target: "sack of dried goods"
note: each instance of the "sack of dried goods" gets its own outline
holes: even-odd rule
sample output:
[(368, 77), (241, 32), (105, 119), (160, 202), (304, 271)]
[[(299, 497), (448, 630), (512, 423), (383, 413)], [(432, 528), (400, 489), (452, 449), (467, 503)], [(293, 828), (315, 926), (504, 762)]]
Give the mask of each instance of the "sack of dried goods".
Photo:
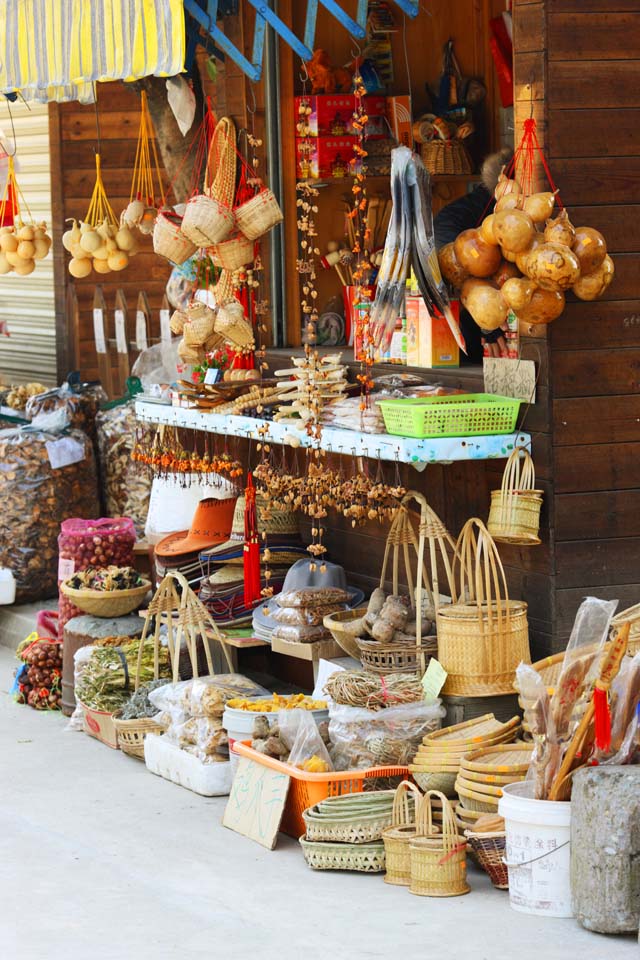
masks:
[(36, 710), (59, 710), (61, 701), (62, 647), (60, 641), (47, 637), (40, 637), (34, 632), (18, 647), (17, 654), (22, 664), (16, 671), (14, 685), (12, 691), (17, 702), (27, 704)]
[(126, 516), (132, 519), (138, 534), (142, 539), (147, 517), (152, 479), (148, 471), (142, 469), (130, 458), (140, 426), (136, 419), (134, 403), (128, 402), (112, 406), (99, 412), (96, 419), (100, 473), (101, 500), (106, 514), (113, 517)]

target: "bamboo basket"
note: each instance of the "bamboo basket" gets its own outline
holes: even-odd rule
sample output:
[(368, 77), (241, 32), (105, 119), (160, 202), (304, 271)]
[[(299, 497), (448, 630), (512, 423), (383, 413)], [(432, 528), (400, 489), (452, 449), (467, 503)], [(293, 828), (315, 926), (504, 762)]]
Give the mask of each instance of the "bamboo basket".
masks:
[(173, 263), (179, 265), (183, 263), (196, 252), (197, 248), (181, 230), (182, 217), (169, 210), (159, 211), (154, 225), (153, 236), (153, 248), (156, 253)]
[(253, 262), (255, 258), (255, 243), (241, 234), (237, 235), (223, 242), (215, 243), (211, 250), (211, 256), (214, 264), (222, 269), (233, 272)]
[(150, 581), (144, 581), (143, 585), (125, 590), (101, 591), (88, 588), (74, 589), (62, 583), (59, 590), (76, 606), (82, 611), (95, 616), (108, 618), (124, 616), (140, 607), (151, 586)]
[(193, 197), (187, 202), (181, 229), (185, 236), (194, 243), (197, 247), (206, 248), (226, 240), (234, 228), (235, 222), (232, 210), (219, 201), (205, 194), (200, 194)]
[[(410, 882), (410, 866), (409, 841), (417, 835), (416, 819), (418, 815), (422, 796), (418, 788), (409, 781), (403, 780), (396, 789), (392, 812), (392, 825), (383, 831), (382, 836), (384, 843), (386, 862), (386, 874), (384, 879), (386, 883), (397, 885), (408, 886)], [(413, 796), (414, 802), (412, 811), (409, 796)]]
[(470, 851), (474, 852), (476, 863), (488, 874), (493, 885), (499, 889), (508, 890), (509, 886), (508, 879), (508, 869), (504, 862), (506, 843), (506, 836), (505, 832), (476, 833), (471, 829), (465, 829), (464, 834), (467, 839)]
[(509, 776), (514, 775), (516, 779), (527, 772), (534, 747), (530, 744), (518, 743), (511, 743), (479, 749), (466, 755), (462, 761), (462, 765), (466, 771), (482, 774), (486, 776), (497, 775)]
[(331, 633), (333, 638), (347, 655), (352, 657), (357, 660), (360, 656), (357, 638), (343, 626), (361, 618), (367, 613), (367, 606), (354, 609), (339, 612), (328, 615), (323, 619), (323, 625)]
[(176, 335), (181, 335), (183, 331), (185, 322), (186, 322), (187, 318), (184, 312), (176, 308), (172, 314), (170, 320), (170, 328), (172, 333)]
[(253, 197), (236, 207), (234, 211), (238, 228), (247, 239), (254, 241), (265, 235), (283, 219), (283, 213), (274, 194), (269, 188), (265, 187)]
[(421, 149), (422, 159), (425, 167), (431, 175), (467, 175), (472, 173), (473, 167), (470, 156), (465, 146), (460, 140), (456, 139), (445, 141), (437, 139), (422, 144)]
[(361, 662), (364, 669), (369, 672), (384, 676), (392, 674), (408, 673), (415, 674), (423, 662), (427, 666), (432, 657), (437, 657), (437, 637), (432, 637), (418, 639), (416, 644), (387, 644), (372, 640), (358, 638), (356, 642)]
[(457, 784), (456, 789), (460, 799), (468, 809), (481, 813), (497, 813), (498, 809), (499, 798), (490, 796)]
[(459, 564), (459, 595), (462, 600), (437, 610), (437, 625), (439, 660), (448, 674), (443, 692), (450, 695), (469, 696), (490, 696), (512, 693), (516, 667), (521, 662), (530, 663), (527, 611), (527, 603), (509, 600), (504, 569), (494, 541), (481, 520), (472, 517), (465, 525), (458, 540), (454, 564)]
[[(454, 596), (455, 586), (452, 555), (455, 551), (455, 543), (440, 519), (428, 504), (424, 496), (416, 491), (410, 491), (405, 494), (391, 524), (386, 542), (379, 588), (385, 589), (388, 566), (391, 561), (392, 594), (399, 594), (401, 558), (403, 562), (411, 608), (415, 615), (416, 625), (415, 660), (420, 675), (424, 674), (429, 653), (429, 644), (422, 644), (422, 622), (426, 603), (436, 611), (440, 608), (441, 598), (439, 579), (439, 562), (445, 572), (450, 596)], [(414, 527), (414, 515), (408, 508), (413, 499), (420, 507), (417, 531)], [(412, 564), (415, 556), (415, 572)], [(367, 669), (364, 659), (363, 666)]]
[(455, 785), (457, 777), (457, 772), (436, 771), (430, 772), (410, 764), (409, 770), (417, 784), (424, 792), (431, 791), (437, 791), (449, 798), (455, 797)]
[(394, 790), (382, 790), (328, 798), (302, 812), (306, 830), (306, 839), (310, 841), (333, 842), (357, 844), (381, 841), (383, 831), (391, 824), (393, 801), (396, 795)]
[(185, 344), (190, 347), (202, 347), (213, 334), (216, 317), (215, 312), (207, 307), (206, 314), (199, 314), (193, 317), (188, 313), (189, 319), (185, 323), (182, 331)]
[(379, 873), (385, 870), (385, 848), (383, 843), (377, 842), (362, 844), (318, 842), (310, 841), (304, 836), (299, 839), (305, 860), (312, 869), (321, 870), (340, 870), (370, 873)]
[[(203, 605), (190, 588), (186, 579), (180, 572), (169, 572), (163, 579), (148, 606), (139, 648), (135, 679), (135, 690), (139, 690), (139, 677), (144, 644), (153, 623), (154, 653), (154, 679), (159, 677), (159, 657), (161, 630), (165, 625), (174, 683), (179, 680), (179, 666), (181, 645), (184, 638), (194, 677), (198, 677), (198, 640), (202, 640), (209, 676), (214, 674), (210, 645), (211, 635), (221, 644), (230, 673), (234, 672), (232, 663), (225, 639)], [(152, 718), (121, 719), (116, 715), (112, 715), (120, 750), (138, 758), (144, 759), (144, 740), (147, 734), (161, 732), (163, 727)], [(181, 586), (181, 595), (176, 588), (176, 582)]]
[[(459, 834), (453, 810), (449, 800), (437, 791), (428, 791), (423, 798), (421, 805), (421, 825), (423, 833), (410, 841), (410, 892), (420, 896), (443, 897), (459, 896), (468, 893), (470, 888), (466, 880), (466, 838)], [(436, 833), (433, 822), (431, 807), (432, 797), (436, 797), (442, 802), (443, 816), (441, 832)]]
[(217, 123), (210, 143), (206, 166), (204, 191), (208, 196), (217, 200), (226, 207), (232, 209), (236, 190), (237, 164), (236, 139), (236, 129), (232, 120), (228, 117), (222, 117)]
[(527, 546), (540, 544), (539, 532), (542, 491), (535, 489), (535, 470), (532, 458), (527, 450), (517, 447), (508, 458), (503, 476), (501, 489), (491, 492), (491, 507), (487, 526), (490, 534), (498, 541), (516, 545)]

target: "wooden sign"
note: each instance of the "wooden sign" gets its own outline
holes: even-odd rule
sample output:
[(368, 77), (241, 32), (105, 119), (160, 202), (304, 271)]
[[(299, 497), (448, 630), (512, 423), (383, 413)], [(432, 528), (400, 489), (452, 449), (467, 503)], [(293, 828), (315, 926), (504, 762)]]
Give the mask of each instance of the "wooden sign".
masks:
[(529, 360), (498, 358), (483, 358), (483, 367), (485, 392), (496, 395), (518, 399), (531, 403), (535, 403), (536, 386), (536, 374), (535, 361)]
[(223, 819), (223, 825), (271, 850), (274, 849), (284, 810), (290, 779), (288, 775), (260, 764), (247, 757), (240, 758)]

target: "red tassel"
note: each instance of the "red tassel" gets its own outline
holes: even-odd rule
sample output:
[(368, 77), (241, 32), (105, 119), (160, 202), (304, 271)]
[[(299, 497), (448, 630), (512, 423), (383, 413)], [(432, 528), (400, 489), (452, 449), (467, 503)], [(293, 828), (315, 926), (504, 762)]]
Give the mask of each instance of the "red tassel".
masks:
[(611, 719), (609, 706), (607, 692), (596, 685), (594, 691), (595, 723), (595, 743), (597, 748), (603, 752), (608, 752), (611, 746)]
[(249, 607), (256, 601), (260, 599), (260, 552), (259, 548), (255, 490), (251, 473), (249, 471), (245, 495), (245, 511), (244, 516), (245, 538), (243, 563), (244, 571), (244, 599), (245, 607)]

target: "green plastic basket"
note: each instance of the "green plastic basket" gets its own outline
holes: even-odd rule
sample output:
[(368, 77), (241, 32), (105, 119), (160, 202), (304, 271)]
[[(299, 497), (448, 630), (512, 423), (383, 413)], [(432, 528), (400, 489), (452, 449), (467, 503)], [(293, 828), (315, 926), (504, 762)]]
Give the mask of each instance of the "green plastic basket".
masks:
[(441, 437), (457, 437), (504, 434), (514, 432), (521, 400), (486, 394), (459, 395), (381, 400), (377, 402), (382, 412), (387, 434), (421, 439)]

